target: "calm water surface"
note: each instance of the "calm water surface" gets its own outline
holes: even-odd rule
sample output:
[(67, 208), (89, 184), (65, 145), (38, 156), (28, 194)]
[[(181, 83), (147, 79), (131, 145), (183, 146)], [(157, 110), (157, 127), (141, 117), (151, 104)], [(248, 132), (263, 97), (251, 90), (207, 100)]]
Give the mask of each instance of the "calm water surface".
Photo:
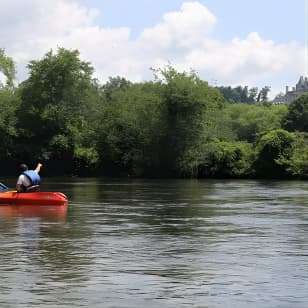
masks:
[(0, 206), (0, 307), (211, 307), (308, 307), (308, 182), (252, 181), (142, 180), (62, 179), (45, 179), (41, 190), (62, 191), (70, 198), (69, 208), (32, 208)]

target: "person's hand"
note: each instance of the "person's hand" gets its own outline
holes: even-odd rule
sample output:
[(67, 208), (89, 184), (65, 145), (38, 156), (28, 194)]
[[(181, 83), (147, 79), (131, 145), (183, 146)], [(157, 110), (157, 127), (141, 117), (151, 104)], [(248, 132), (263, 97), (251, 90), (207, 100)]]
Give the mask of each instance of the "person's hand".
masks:
[(38, 163), (38, 166), (39, 168), (43, 166), (41, 163)]

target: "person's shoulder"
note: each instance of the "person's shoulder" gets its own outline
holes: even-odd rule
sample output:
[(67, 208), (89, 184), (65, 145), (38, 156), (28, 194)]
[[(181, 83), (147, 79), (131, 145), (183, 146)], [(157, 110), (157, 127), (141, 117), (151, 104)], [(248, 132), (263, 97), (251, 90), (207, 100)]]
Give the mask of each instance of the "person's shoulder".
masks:
[(25, 180), (25, 175), (24, 174), (20, 174), (18, 177), (17, 182), (17, 184), (22, 184)]

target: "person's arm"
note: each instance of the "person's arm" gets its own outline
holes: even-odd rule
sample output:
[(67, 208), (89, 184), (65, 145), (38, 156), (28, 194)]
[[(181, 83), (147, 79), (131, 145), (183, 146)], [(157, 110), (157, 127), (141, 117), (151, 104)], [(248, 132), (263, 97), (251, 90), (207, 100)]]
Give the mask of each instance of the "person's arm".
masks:
[(18, 178), (16, 185), (16, 189), (18, 192), (22, 192), (23, 190), (23, 184), (22, 186), (23, 181), (23, 177), (21, 174)]
[(37, 171), (35, 172), (39, 173), (42, 166), (41, 162), (40, 164), (39, 162), (38, 164), (34, 171)]

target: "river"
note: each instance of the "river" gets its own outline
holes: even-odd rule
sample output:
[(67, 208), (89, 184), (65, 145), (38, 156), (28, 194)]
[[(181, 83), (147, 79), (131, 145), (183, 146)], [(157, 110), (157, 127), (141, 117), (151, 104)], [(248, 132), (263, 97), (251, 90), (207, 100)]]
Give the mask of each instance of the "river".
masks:
[(92, 178), (86, 179), (51, 178), (43, 179), (42, 190), (61, 191), (69, 197), (69, 206), (65, 208), (36, 208), (0, 207), (0, 308), (47, 307), (205, 307), (308, 307), (308, 182), (302, 181), (208, 180), (159, 180), (105, 179)]

